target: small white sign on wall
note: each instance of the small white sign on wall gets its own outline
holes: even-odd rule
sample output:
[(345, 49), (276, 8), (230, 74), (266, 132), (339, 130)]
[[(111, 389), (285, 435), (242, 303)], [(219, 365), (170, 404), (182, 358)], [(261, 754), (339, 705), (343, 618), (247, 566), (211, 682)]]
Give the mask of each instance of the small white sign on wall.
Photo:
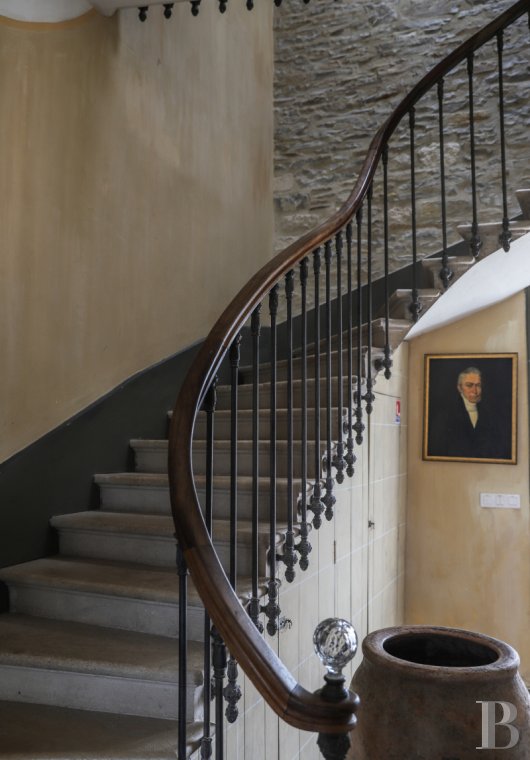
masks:
[(484, 493), (480, 493), (480, 506), (486, 508), (520, 509), (520, 494), (506, 494)]

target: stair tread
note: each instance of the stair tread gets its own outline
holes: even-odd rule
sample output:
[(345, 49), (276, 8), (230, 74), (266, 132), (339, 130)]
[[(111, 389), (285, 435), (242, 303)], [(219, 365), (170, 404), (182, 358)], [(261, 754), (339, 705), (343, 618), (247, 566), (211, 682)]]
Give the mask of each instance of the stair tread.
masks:
[[(178, 726), (177, 721), (74, 709), (29, 703), (0, 701), (0, 754), (5, 760), (34, 760), (39, 757), (48, 760), (175, 760), (175, 748), (177, 744)], [(202, 734), (202, 723), (187, 726), (188, 755), (196, 748)]]
[[(179, 580), (175, 569), (106, 560), (81, 559), (56, 556), (36, 560), (0, 569), (0, 580), (8, 583), (47, 588), (61, 588), (65, 591), (76, 591), (172, 604), (178, 604), (178, 592)], [(250, 596), (251, 582), (249, 578), (238, 576), (238, 596), (242, 599)], [(200, 598), (191, 580), (188, 584), (188, 601), (191, 606), (203, 606)]]
[[(101, 485), (134, 486), (138, 486), (166, 488), (169, 486), (169, 479), (167, 475), (163, 473), (147, 473), (128, 472), (124, 473), (117, 473), (99, 474), (94, 477), (97, 484)], [(231, 484), (231, 475), (214, 475), (214, 487), (221, 490), (230, 488)], [(253, 480), (252, 476), (238, 476), (237, 480), (238, 486), (238, 490), (251, 490), (253, 485)], [(194, 482), (200, 487), (206, 483), (206, 475), (194, 475)], [(275, 481), (278, 486), (286, 488), (288, 483), (288, 479), (279, 477)], [(258, 480), (261, 487), (267, 487), (271, 480), (267, 477), (260, 477)], [(299, 481), (295, 481), (295, 485), (299, 485)]]
[[(0, 666), (22, 667), (129, 678), (175, 683), (178, 679), (178, 666), (179, 654), (177, 640), (166, 637), (80, 623), (14, 614), (0, 615), (0, 637), (2, 644), (0, 651)], [(188, 645), (188, 676), (197, 685), (202, 683), (203, 645), (189, 640)]]
[[(174, 542), (174, 524), (171, 516), (136, 513), (114, 512), (96, 509), (52, 517), (51, 522), (52, 526), (60, 530), (69, 529), (107, 533), (111, 532), (126, 535), (136, 535), (162, 538)], [(229, 540), (230, 534), (230, 520), (213, 518), (213, 533), (215, 540)], [(252, 521), (239, 518), (238, 523), (238, 536), (252, 535)], [(269, 529), (267, 525), (262, 524), (257, 527), (260, 534), (269, 536)], [(277, 527), (279, 532), (286, 529), (286, 524), (278, 523)]]

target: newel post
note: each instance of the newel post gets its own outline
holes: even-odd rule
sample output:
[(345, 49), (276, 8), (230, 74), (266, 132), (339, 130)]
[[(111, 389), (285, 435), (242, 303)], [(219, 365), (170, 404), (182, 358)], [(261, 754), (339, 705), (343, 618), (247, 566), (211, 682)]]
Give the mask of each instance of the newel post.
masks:
[[(345, 685), (345, 679), (341, 669), (355, 656), (358, 644), (355, 630), (351, 624), (345, 620), (334, 618), (328, 618), (320, 623), (315, 630), (313, 637), (313, 641), (316, 653), (327, 669), (324, 679), (325, 683), (324, 687), (317, 692), (321, 698), (331, 703), (338, 703), (346, 699), (353, 699), (356, 709), (360, 702), (359, 697), (348, 690)], [(319, 733), (317, 744), (325, 760), (345, 760), (350, 746), (349, 734)]]

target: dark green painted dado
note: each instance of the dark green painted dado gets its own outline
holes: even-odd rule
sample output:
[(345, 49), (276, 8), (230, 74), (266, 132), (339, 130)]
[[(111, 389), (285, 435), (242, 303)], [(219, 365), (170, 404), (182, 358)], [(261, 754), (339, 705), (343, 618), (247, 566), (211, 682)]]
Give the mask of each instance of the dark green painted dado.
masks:
[(129, 470), (132, 464), (129, 440), (136, 437), (163, 438), (167, 433), (167, 411), (174, 405), (178, 391), (190, 364), (198, 349), (196, 345), (134, 376), (83, 411), (0, 465), (0, 567), (28, 561), (57, 551), (56, 539), (48, 521), (52, 515), (76, 512), (99, 506), (99, 495), (93, 483), (93, 474)]

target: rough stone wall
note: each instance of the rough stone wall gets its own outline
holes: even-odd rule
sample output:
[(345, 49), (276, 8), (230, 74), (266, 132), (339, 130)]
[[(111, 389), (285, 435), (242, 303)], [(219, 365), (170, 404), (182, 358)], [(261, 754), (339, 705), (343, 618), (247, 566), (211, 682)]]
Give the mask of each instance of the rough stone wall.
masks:
[[(275, 15), (275, 195), (276, 251), (284, 247), (334, 212), (349, 195), (373, 135), (404, 95), (438, 60), (512, 4), (509, 0), (433, 0), (427, 3), (414, 0), (327, 0), (308, 4), (285, 2)], [(529, 183), (528, 142), (530, 115), (528, 92), (530, 49), (527, 17), (523, 17), (505, 36), (504, 67), (510, 214), (518, 213), (514, 190)], [(479, 221), (496, 221), (501, 219), (499, 133), (496, 44), (491, 43), (475, 57), (476, 96), (475, 101)], [(446, 81), (445, 103), (446, 177), (450, 242), (457, 239), (456, 224), (471, 221), (468, 102), (466, 66), (461, 64)], [(435, 92), (419, 102), (416, 111), (416, 178), (418, 217), (418, 255), (426, 255), (441, 248), (437, 98)], [(410, 170), (408, 125), (402, 125), (391, 143), (389, 156), (391, 259), (394, 267), (410, 261)], [(374, 232), (377, 252), (381, 250), (381, 219), (380, 202), (382, 179), (379, 173), (374, 186)]]

